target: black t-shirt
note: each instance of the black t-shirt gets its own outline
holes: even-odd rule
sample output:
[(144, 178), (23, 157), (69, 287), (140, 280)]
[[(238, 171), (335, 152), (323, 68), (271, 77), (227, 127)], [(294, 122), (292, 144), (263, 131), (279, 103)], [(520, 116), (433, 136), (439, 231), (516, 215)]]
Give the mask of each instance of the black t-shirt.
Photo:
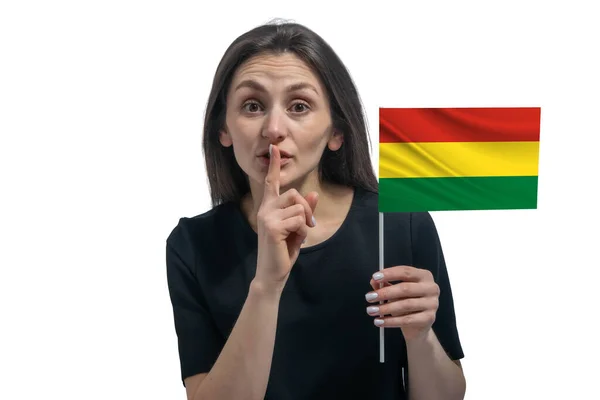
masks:
[[(385, 328), (385, 363), (379, 362), (379, 328), (373, 324), (374, 318), (366, 313), (365, 294), (373, 289), (369, 284), (372, 274), (379, 270), (379, 220), (377, 194), (357, 188), (347, 217), (337, 232), (327, 240), (314, 246), (302, 249), (281, 296), (273, 358), (266, 400), (375, 399), (401, 400), (406, 398), (402, 376), (407, 364), (405, 343), (400, 328)], [(256, 272), (257, 236), (236, 204), (220, 205), (205, 213), (192, 218), (182, 218), (167, 239), (167, 271), (179, 351), (182, 379), (200, 373), (209, 372), (225, 343), (245, 302), (250, 283)], [(429, 213), (386, 213), (384, 219), (384, 266), (409, 265), (430, 270), (441, 290), (438, 311), (433, 329), (451, 359), (464, 358), (456, 326), (452, 294), (445, 262), (435, 226)]]

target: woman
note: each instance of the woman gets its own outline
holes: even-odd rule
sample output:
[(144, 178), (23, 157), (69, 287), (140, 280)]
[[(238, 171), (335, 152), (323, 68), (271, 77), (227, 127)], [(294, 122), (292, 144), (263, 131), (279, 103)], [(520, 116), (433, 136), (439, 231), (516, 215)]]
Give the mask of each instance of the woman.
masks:
[[(320, 36), (298, 24), (266, 24), (243, 34), (229, 46), (216, 72), (205, 116), (204, 151), (214, 209), (192, 218), (182, 218), (167, 240), (167, 269), (183, 379), (189, 399), (409, 399), (446, 400), (463, 399), (465, 384), (459, 360), (463, 355), (455, 323), (451, 289), (436, 229), (428, 213), (402, 213), (386, 215), (386, 269), (378, 274), (378, 231), (377, 182), (369, 156), (367, 131), (357, 90), (342, 62)], [(385, 363), (378, 363), (379, 326), (385, 327)]]

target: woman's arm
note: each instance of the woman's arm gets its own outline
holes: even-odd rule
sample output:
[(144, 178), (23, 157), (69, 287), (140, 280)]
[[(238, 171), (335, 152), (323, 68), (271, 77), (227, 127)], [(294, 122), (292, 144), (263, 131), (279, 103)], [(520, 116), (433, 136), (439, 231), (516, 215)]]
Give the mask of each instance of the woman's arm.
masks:
[(459, 361), (454, 361), (449, 358), (432, 329), (425, 335), (406, 342), (409, 370), (408, 376), (409, 380), (409, 400), (463, 400), (466, 389), (466, 381)]
[(186, 385), (189, 400), (260, 400), (264, 398), (270, 373), (281, 294), (281, 290), (262, 285), (254, 279), (250, 286), (249, 293), (236, 323), (220, 355), (208, 374), (202, 374), (186, 379)]
[(201, 383), (192, 384), (188, 390), (188, 397), (197, 400), (261, 400), (265, 397), (272, 361), (281, 295), (293, 266), (299, 256), (301, 244), (308, 234), (308, 228), (315, 225), (312, 214), (317, 204), (317, 195), (313, 192), (304, 197), (295, 190), (291, 189), (280, 195), (280, 165), (281, 157), (277, 146), (270, 146), (269, 151), (271, 155), (269, 167), (265, 181), (263, 197), (257, 215), (258, 246), (256, 275), (250, 285), (249, 293), (230, 335), (215, 363), (207, 374), (196, 378)]
[(457, 360), (463, 357), (456, 321), (453, 295), (445, 259), (440, 240), (434, 221), (429, 213), (413, 213), (411, 220), (413, 259), (415, 266), (430, 271), (439, 288), (438, 305), (435, 317), (435, 323), (422, 334), (406, 340), (408, 363), (409, 400), (434, 400), (438, 399), (451, 400), (463, 400), (466, 389), (466, 382), (462, 368)]

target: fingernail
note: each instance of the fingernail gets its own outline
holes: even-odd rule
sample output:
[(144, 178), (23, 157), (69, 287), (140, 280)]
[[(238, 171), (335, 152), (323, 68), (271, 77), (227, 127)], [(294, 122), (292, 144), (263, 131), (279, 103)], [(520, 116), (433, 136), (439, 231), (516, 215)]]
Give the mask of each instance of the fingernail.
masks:
[(382, 274), (384, 273), (378, 272), (374, 274), (373, 275), (373, 279), (375, 280), (379, 280), (383, 279), (384, 275)]
[(302, 244), (305, 244), (306, 243), (306, 239), (305, 238), (302, 242)]
[(312, 226), (315, 227), (316, 225), (316, 220), (314, 216), (312, 216)]
[(379, 295), (375, 292), (369, 292), (371, 293), (367, 293), (365, 297), (367, 301), (373, 300), (377, 298), (378, 296)]
[(380, 319), (376, 319), (375, 318), (374, 323), (376, 326), (380, 326), (384, 324), (384, 320)]
[(269, 144), (269, 156), (271, 156), (272, 150), (273, 145), (271, 144)]
[(379, 307), (373, 306), (369, 306), (371, 307), (367, 307), (367, 313), (371, 314), (375, 314), (379, 312)]

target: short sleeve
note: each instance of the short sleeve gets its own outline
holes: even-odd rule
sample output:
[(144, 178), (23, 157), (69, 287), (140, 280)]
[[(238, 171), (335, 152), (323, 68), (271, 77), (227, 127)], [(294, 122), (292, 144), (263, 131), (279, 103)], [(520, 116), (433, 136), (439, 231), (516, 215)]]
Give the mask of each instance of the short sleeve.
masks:
[(456, 321), (454, 304), (448, 271), (437, 230), (430, 214), (425, 212), (411, 214), (411, 236), (413, 256), (413, 263), (415, 267), (427, 269), (431, 271), (436, 282), (440, 288), (439, 305), (433, 328), (440, 343), (451, 359), (456, 360), (463, 358), (464, 354), (460, 341)]
[(210, 314), (194, 271), (195, 259), (192, 241), (186, 233), (182, 219), (166, 240), (166, 262), (168, 287), (173, 310), (174, 322), (178, 343), (178, 347), (182, 380), (195, 374), (209, 372), (216, 360), (223, 346), (223, 341)]

